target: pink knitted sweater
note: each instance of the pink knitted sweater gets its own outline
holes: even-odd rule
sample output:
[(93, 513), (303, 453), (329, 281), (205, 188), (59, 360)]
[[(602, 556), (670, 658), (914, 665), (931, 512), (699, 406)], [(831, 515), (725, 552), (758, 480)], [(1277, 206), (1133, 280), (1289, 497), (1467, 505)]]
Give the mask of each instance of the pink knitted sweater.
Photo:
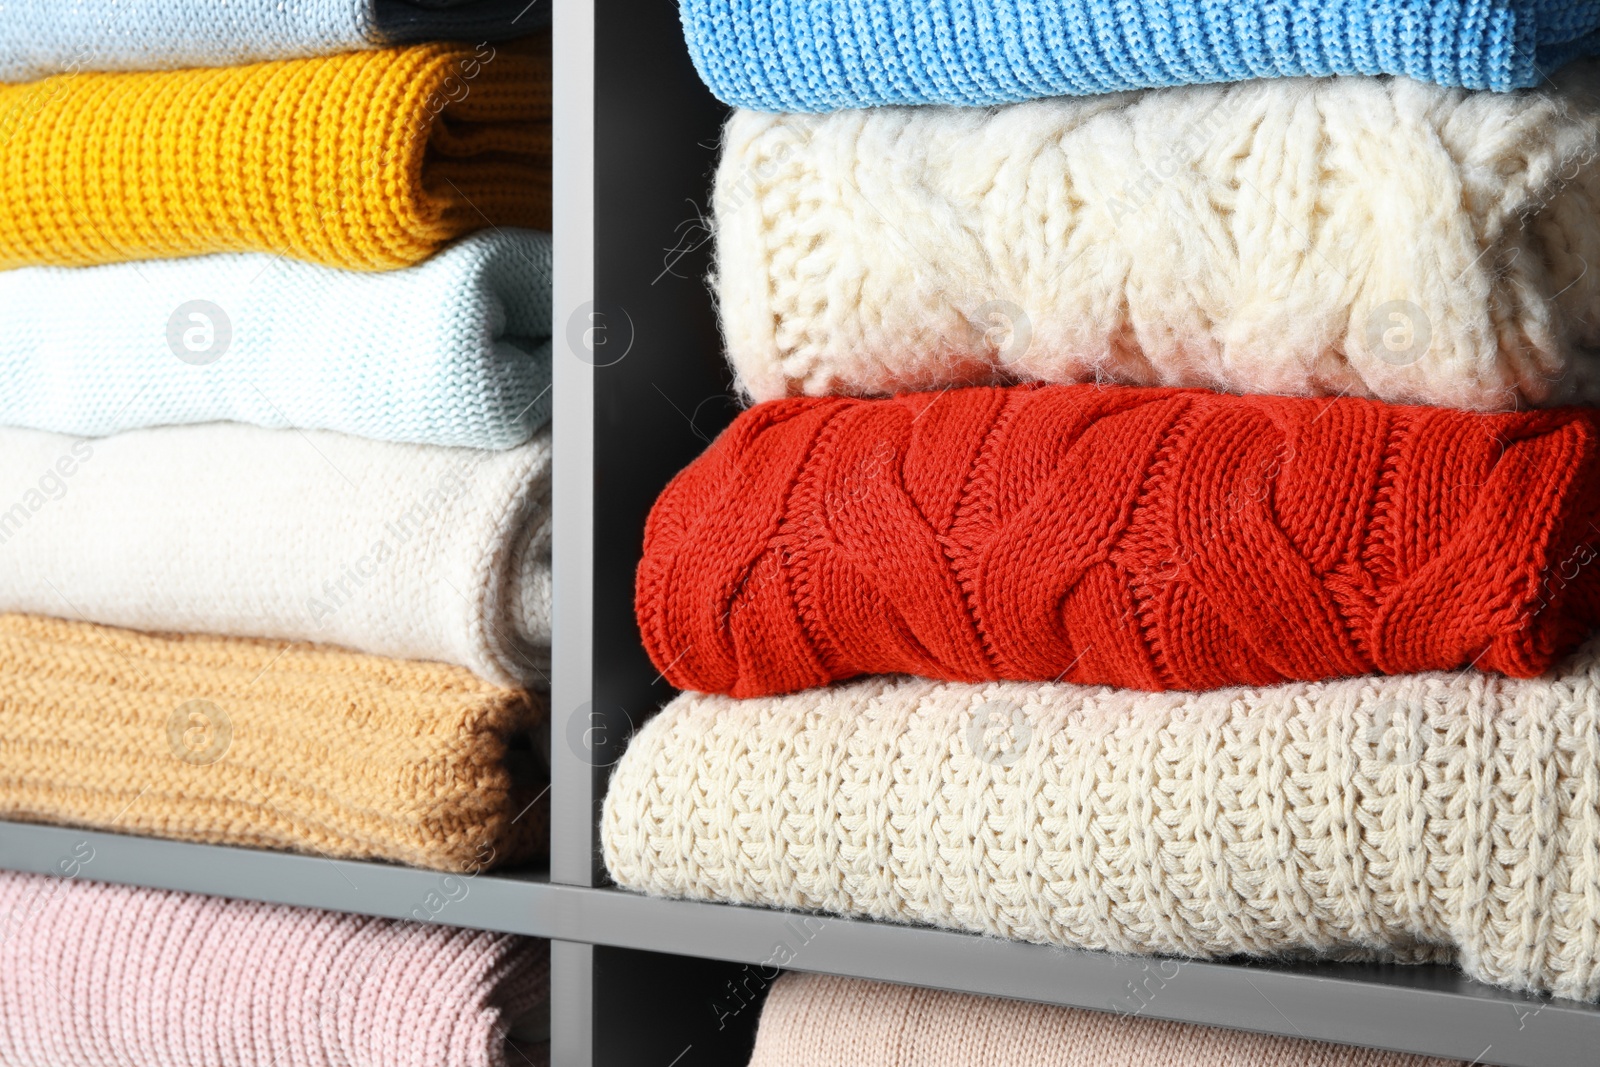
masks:
[(548, 942), (508, 935), (82, 881), (73, 875), (93, 865), (93, 848), (86, 843), (61, 861), (62, 877), (0, 873), (0, 1064), (17, 1067), (500, 1067), (523, 1056), (507, 1052), (507, 1031), (513, 1020), (543, 1000), (548, 990)]

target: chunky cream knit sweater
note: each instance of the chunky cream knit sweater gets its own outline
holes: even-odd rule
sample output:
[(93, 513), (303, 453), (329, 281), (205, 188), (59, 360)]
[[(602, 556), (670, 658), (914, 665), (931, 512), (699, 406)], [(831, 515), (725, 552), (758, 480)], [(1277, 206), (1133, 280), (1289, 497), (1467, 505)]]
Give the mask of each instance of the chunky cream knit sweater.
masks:
[(743, 700), (684, 693), (640, 730), (618, 765), (603, 807), (605, 863), (619, 885), (647, 893), (913, 922), (1060, 946), (1193, 957), (1305, 955), (1458, 960), (1471, 976), (1498, 985), (1590, 1000), (1600, 997), (1600, 646), (1596, 638), (1554, 675), (1521, 681), (1469, 671), (1168, 695), (1023, 682), (968, 685), (885, 677), (783, 697)]
[(1281, 394), (1346, 394), (1485, 409), (1555, 401), (1590, 391), (1600, 331), (1600, 145), (1599, 65), (1575, 64), (1556, 76), (1554, 87), (1506, 94), (1471, 93), (1412, 81), (1355, 77), (1264, 81), (1024, 103), (997, 109), (924, 107), (871, 109), (816, 116), (736, 112), (728, 124), (714, 200), (718, 245), (715, 281), (731, 360), (741, 384), (757, 401), (790, 394), (877, 394), (984, 382), (1043, 381), (1184, 385)]

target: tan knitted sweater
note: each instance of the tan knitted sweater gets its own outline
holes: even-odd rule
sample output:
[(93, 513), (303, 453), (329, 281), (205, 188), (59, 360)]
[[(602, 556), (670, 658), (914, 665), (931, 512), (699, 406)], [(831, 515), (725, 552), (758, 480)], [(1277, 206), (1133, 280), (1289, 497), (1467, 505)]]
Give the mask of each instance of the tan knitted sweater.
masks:
[(1336, 1067), (1462, 1067), (1459, 1062), (1305, 1040), (1160, 1021), (1129, 1014), (1104, 1013), (828, 976), (790, 973), (775, 981), (764, 1005), (751, 1067), (965, 1067)]
[(1034, 683), (949, 684), (886, 677), (781, 697), (743, 700), (684, 693), (638, 732), (616, 768), (603, 813), (604, 859), (619, 885), (649, 893), (914, 922), (1060, 946), (1194, 957), (1321, 955), (1340, 958), (1457, 959), (1471, 976), (1496, 984), (1591, 1000), (1600, 997), (1600, 638), (1551, 675), (1521, 681), (1474, 672), (1362, 678), (1267, 688), (1160, 694)]
[(531, 757), (507, 751), (518, 735), (528, 736), (544, 719), (543, 698), (482, 682), (464, 667), (389, 659), (300, 643), (197, 636), (153, 635), (57, 619), (0, 614), (0, 818), (63, 823), (186, 840), (305, 851), (329, 856), (385, 859), (438, 869), (468, 871), (529, 857), (546, 847), (547, 800), (528, 806), (545, 789)]

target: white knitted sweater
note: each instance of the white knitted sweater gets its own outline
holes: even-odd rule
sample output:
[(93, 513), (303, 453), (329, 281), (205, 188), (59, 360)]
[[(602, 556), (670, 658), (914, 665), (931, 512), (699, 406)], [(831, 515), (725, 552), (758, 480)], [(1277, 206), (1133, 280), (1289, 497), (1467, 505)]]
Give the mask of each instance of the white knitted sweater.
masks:
[(1111, 381), (1297, 395), (1348, 394), (1489, 410), (1592, 394), (1600, 335), (1600, 134), (1600, 65), (1576, 63), (1556, 76), (1556, 87), (1508, 94), (1471, 93), (1397, 77), (1275, 80), (1024, 103), (996, 109), (912, 107), (791, 116), (739, 111), (729, 121), (716, 182), (717, 290), (730, 359), (742, 386), (758, 401), (791, 394), (878, 394), (989, 381)]
[(741, 700), (684, 693), (640, 730), (618, 765), (603, 806), (603, 852), (614, 880), (646, 893), (912, 922), (1069, 947), (1196, 957), (1299, 955), (1458, 960), (1470, 975), (1490, 983), (1590, 1000), (1600, 997), (1600, 640), (1593, 641), (1556, 675), (1526, 681), (1472, 673), (1350, 679), (1255, 690), (1157, 694), (1045, 684), (964, 685), (885, 677), (778, 698)]
[(28, 268), (0, 272), (0, 425), (95, 436), (143, 427), (221, 421), (334, 430), (382, 440), (501, 449), (523, 443), (550, 420), (550, 235), (507, 227), (469, 235), (415, 267), (389, 271), (342, 270), (268, 254), (226, 254), (79, 268)]
[(496, 683), (545, 687), (550, 633), (550, 431), (513, 450), (483, 451), (379, 442), (323, 431), (272, 430), (227, 423), (135, 431), (93, 441), (22, 429), (0, 429), (0, 610), (43, 614), (150, 631), (200, 632), (335, 644), (374, 654), (457, 663)]
[(24, 82), (63, 72), (164, 69), (243, 65), (251, 62), (298, 58), (425, 40), (498, 40), (531, 32), (549, 24), (552, 0), (0, 0), (0, 82)]

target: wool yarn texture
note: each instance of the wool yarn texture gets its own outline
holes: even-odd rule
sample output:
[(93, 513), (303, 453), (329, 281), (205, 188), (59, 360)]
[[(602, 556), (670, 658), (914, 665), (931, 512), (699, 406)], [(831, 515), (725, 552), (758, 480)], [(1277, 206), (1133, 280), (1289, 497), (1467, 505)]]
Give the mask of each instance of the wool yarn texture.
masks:
[(541, 856), (546, 850), (548, 805), (536, 803), (549, 781), (531, 738), (546, 726), (544, 697), (486, 684), (461, 667), (377, 657), (301, 643), (190, 635), (154, 635), (41, 616), (0, 615), (0, 754), (0, 814), (9, 819), (64, 824), (202, 842), (397, 862), (461, 873)]
[(1546, 73), (1578, 57), (1600, 53), (1600, 7), (1571, 0), (1427, 0), (1344, 0), (1290, 5), (1270, 0), (1132, 0), (1128, 2), (995, 0), (971, 4), (926, 0), (904, 2), (679, 0), (685, 36), (696, 67), (712, 92), (728, 104), (765, 111), (819, 112), (902, 104), (945, 104), (983, 107), (1035, 98), (1307, 75), (1402, 75), (1447, 86), (1500, 90), (1538, 85)]
[(730, 359), (740, 386), (758, 401), (789, 395), (875, 395), (967, 384), (1110, 382), (1294, 395), (1351, 395), (1490, 411), (1597, 398), (1600, 381), (1600, 258), (1600, 63), (1573, 64), (1542, 89), (1499, 95), (1446, 89), (1401, 78), (1294, 79), (1032, 102), (990, 111), (954, 108), (893, 108), (815, 116), (736, 112), (728, 122), (715, 188), (716, 289)]
[(5, 933), (0, 950), (0, 1061), (18, 1067), (196, 1067), (204, 1065), (338, 1067), (378, 1063), (402, 1067), (502, 1067), (522, 1060), (506, 1048), (510, 1022), (548, 996), (548, 942), (504, 934), (94, 882), (94, 848), (86, 842), (62, 861), (62, 877), (0, 872), (0, 899)]
[(328, 644), (393, 658), (431, 660), (463, 666), (491, 683), (549, 689), (551, 437), (548, 428), (517, 449), (486, 451), (388, 443), (322, 431), (272, 430), (229, 423), (143, 429), (92, 441), (22, 429), (0, 429), (0, 609), (158, 632), (204, 633)]
[(1600, 642), (1591, 642), (1553, 674), (1526, 680), (1468, 671), (1178, 694), (1042, 683), (965, 684), (879, 677), (799, 694), (752, 700), (682, 693), (633, 737), (611, 780), (602, 819), (604, 860), (618, 885), (648, 894), (882, 919), (1088, 950), (1198, 958), (1238, 956), (1456, 962), (1472, 977), (1496, 985), (1591, 1001), (1600, 998), (1600, 807)]
[(221, 252), (265, 252), (341, 268), (375, 270), (414, 265), (465, 232), (501, 225), (549, 230), (549, 54), (494, 45), (428, 44), (310, 59), (164, 72), (63, 74), (26, 84), (0, 87), (0, 181), (9, 193), (0, 203), (0, 269), (39, 265), (80, 266)]
[(1055, 386), (959, 389), (880, 400), (799, 397), (750, 408), (661, 493), (648, 519), (636, 582), (636, 614), (647, 652), (673, 687), (745, 697), (787, 692), (867, 674), (907, 673), (951, 681), (1053, 680), (1163, 691), (1469, 667), (1528, 677), (1550, 668), (1600, 621), (1600, 409), (1572, 408), (1494, 415), (1363, 401), (1231, 396), (1192, 390)]
[(498, 449), (521, 445), (550, 420), (551, 250), (549, 234), (507, 228), (470, 234), (415, 267), (376, 273), (336, 269), (260, 253), (238, 253), (83, 268), (29, 268), (0, 272), (0, 424), (89, 436), (166, 425), (238, 420), (260, 426), (329, 429), (380, 440)]
[(430, 40), (498, 41), (548, 26), (551, 4), (546, 0), (531, 5), (524, 0), (236, 0), (223, 4), (210, 0), (9, 0), (0, 9), (0, 82), (27, 82), (61, 72), (150, 70), (234, 66), (262, 61), (302, 58)]
[(1184, 1067), (1470, 1067), (1460, 1062), (1285, 1037), (1175, 1023), (1140, 1016), (1123, 1006), (1115, 1014), (824, 975), (789, 972), (775, 979), (764, 1002), (750, 1067), (814, 1067), (819, 1064), (847, 1064), (851, 1067), (948, 1067), (952, 1064), (982, 1064), (988, 1067)]

